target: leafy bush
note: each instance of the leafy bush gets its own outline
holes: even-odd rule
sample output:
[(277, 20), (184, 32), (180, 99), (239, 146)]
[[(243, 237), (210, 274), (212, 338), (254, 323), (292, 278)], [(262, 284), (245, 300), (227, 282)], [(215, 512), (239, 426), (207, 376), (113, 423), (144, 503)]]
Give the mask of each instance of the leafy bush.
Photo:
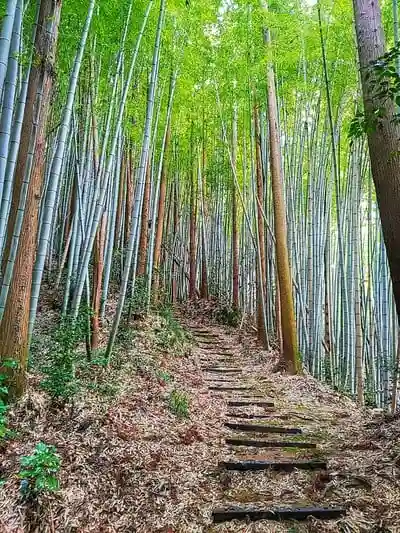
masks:
[(47, 376), (41, 383), (41, 387), (45, 390), (55, 399), (66, 401), (70, 400), (79, 391), (79, 383), (75, 375), (75, 368), (77, 357), (76, 351), (78, 344), (82, 341), (85, 336), (87, 320), (87, 313), (81, 313), (76, 320), (69, 316), (63, 317), (60, 324), (54, 333), (51, 342), (49, 364), (43, 368), (43, 373)]
[(61, 460), (54, 446), (39, 442), (36, 446), (32, 455), (21, 457), (21, 467), (18, 476), (21, 480), (20, 489), (23, 496), (33, 495), (37, 495), (41, 493), (54, 492), (59, 489), (59, 481), (57, 477), (61, 464)]
[(224, 305), (220, 307), (215, 311), (215, 318), (218, 323), (226, 325), (233, 327), (238, 327), (240, 323), (241, 318), (241, 314), (239, 310), (234, 308), (229, 305)]
[(177, 416), (183, 418), (189, 418), (189, 400), (187, 395), (185, 392), (181, 392), (174, 389), (170, 394), (168, 402), (170, 410)]

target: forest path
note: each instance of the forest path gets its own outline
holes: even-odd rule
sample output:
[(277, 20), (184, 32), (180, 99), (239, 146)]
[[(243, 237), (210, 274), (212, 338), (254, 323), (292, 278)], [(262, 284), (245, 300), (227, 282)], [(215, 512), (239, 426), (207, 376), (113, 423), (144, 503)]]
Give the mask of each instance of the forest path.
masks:
[[(343, 532), (376, 531), (363, 527), (387, 523), (380, 507), (383, 502), (374, 500), (373, 489), (383, 482), (376, 477), (381, 475), (392, 495), (393, 485), (379, 467), (379, 447), (369, 441), (364, 428), (371, 424), (369, 416), (356, 407), (354, 403), (308, 376), (288, 376), (271, 371), (276, 361), (274, 355), (259, 351), (251, 341), (241, 339), (233, 330), (228, 332), (221, 327), (184, 320), (192, 333), (195, 341), (194, 355), (198, 357), (211, 398), (225, 401), (225, 412), (221, 433), (225, 446), (222, 459), (218, 461), (220, 493), (211, 510), (213, 522), (207, 532)], [(378, 531), (400, 531), (382, 528)], [(396, 512), (386, 507), (385, 513)]]

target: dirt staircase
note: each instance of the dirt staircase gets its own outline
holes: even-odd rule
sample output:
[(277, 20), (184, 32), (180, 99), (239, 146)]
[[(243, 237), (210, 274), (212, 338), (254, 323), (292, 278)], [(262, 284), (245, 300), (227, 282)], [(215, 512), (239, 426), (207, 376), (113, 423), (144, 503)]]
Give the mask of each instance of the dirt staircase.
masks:
[[(222, 397), (226, 403), (226, 414), (223, 424), (228, 457), (218, 464), (222, 484), (230, 472), (240, 472), (244, 475), (248, 472), (260, 472), (256, 475), (271, 475), (275, 472), (282, 476), (297, 470), (315, 471), (325, 475), (329, 474), (327, 460), (322, 456), (317, 443), (303, 435), (303, 427), (294, 426), (290, 416), (280, 412), (280, 407), (260, 389), (256, 365), (245, 367), (241, 358), (229, 347), (230, 341), (219, 334), (210, 332), (206, 327), (197, 327), (192, 330), (198, 349), (203, 374), (211, 396)], [(236, 520), (249, 521), (306, 521), (312, 517), (319, 520), (337, 520), (346, 514), (346, 508), (327, 505), (317, 505), (312, 502), (282, 502), (278, 507), (255, 495), (254, 501), (239, 502), (229, 501), (212, 511), (212, 519), (215, 524)]]

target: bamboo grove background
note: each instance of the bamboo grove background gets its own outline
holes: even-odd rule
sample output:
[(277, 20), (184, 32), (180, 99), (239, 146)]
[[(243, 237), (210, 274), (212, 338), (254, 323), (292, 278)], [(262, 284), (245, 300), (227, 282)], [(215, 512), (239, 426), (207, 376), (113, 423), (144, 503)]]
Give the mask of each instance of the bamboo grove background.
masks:
[[(33, 86), (32, 70), (40, 70), (37, 49), (31, 44), (40, 31), (40, 14), (35, 1), (11, 0), (1, 3), (0, 71), (1, 114), (0, 125), (0, 247), (1, 254), (0, 331), (2, 358), (26, 351), (35, 329), (35, 322), (45, 291), (56, 291), (60, 300), (60, 314), (75, 317), (90, 310), (91, 348), (97, 350), (102, 325), (112, 322), (107, 354), (110, 358), (120, 321), (128, 313), (133, 298), (143, 298), (148, 308), (163, 297), (170, 302), (209, 296), (255, 320), (263, 345), (279, 347), (280, 332), (273, 207), (271, 188), (266, 76), (268, 62), (273, 64), (276, 76), (289, 249), (300, 354), (305, 368), (321, 380), (381, 408), (394, 401), (397, 378), (398, 327), (385, 251), (364, 138), (348, 138), (349, 125), (361, 105), (351, 1), (275, 1), (268, 9), (257, 1), (96, 1), (49, 2), (52, 16), (47, 18), (45, 32), (53, 46), (54, 59), (48, 81), (42, 68)], [(397, 31), (397, 3), (382, 2), (387, 40), (393, 45)], [(25, 124), (30, 100), (34, 102), (29, 131)], [(27, 158), (21, 162), (21, 144), (27, 146)], [(19, 332), (9, 333), (16, 324), (27, 324)], [(269, 44), (264, 37), (267, 26), (273, 39)]]

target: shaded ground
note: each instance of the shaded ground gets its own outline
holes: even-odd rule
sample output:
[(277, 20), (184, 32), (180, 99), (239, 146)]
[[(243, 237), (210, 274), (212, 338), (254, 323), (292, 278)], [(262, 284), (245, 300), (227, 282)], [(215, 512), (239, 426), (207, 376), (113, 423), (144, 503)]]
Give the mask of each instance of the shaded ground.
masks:
[[(157, 344), (160, 326), (156, 319), (144, 323), (126, 348), (120, 352), (111, 370), (100, 368), (93, 369), (99, 387), (88, 390), (71, 405), (62, 409), (51, 406), (47, 395), (37, 389), (38, 375), (32, 375), (28, 393), (11, 414), (11, 424), (19, 436), (2, 448), (1, 476), (5, 483), (0, 489), (0, 532), (136, 532), (140, 533), (239, 532), (400, 532), (400, 489), (399, 484), (400, 420), (383, 420), (382, 416), (360, 411), (351, 401), (330, 390), (310, 377), (290, 377), (271, 372), (275, 363), (274, 356), (258, 350), (250, 336), (212, 325), (206, 326), (221, 337), (220, 346), (235, 354), (236, 363), (241, 362), (246, 380), (257, 388), (261, 396), (274, 399), (277, 409), (243, 408), (242, 413), (269, 413), (273, 424), (301, 427), (305, 438), (317, 440), (321, 448), (317, 453), (328, 459), (329, 477), (320, 472), (267, 473), (218, 472), (217, 465), (220, 460), (237, 455), (224, 444), (224, 437), (241, 435), (222, 427), (226, 411), (226, 394), (210, 392), (199, 361), (216, 358), (208, 347), (193, 346), (192, 350), (181, 356)], [(231, 502), (250, 502), (285, 505), (291, 502), (337, 504), (348, 507), (348, 516), (337, 522), (294, 524), (279, 524), (268, 522), (212, 525), (210, 517), (214, 507)], [(19, 498), (17, 473), (21, 456), (31, 453), (38, 440), (55, 445), (62, 458), (61, 489), (57, 495), (44, 497), (35, 506), (27, 506)], [(168, 407), (171, 390), (185, 393), (189, 400), (189, 418), (178, 418)], [(187, 307), (180, 315), (186, 327), (199, 326), (198, 312)], [(111, 394), (101, 389), (100, 384), (108, 384)], [(159, 377), (167, 374), (172, 378), (166, 382)], [(249, 453), (264, 454), (264, 450), (250, 450)]]

